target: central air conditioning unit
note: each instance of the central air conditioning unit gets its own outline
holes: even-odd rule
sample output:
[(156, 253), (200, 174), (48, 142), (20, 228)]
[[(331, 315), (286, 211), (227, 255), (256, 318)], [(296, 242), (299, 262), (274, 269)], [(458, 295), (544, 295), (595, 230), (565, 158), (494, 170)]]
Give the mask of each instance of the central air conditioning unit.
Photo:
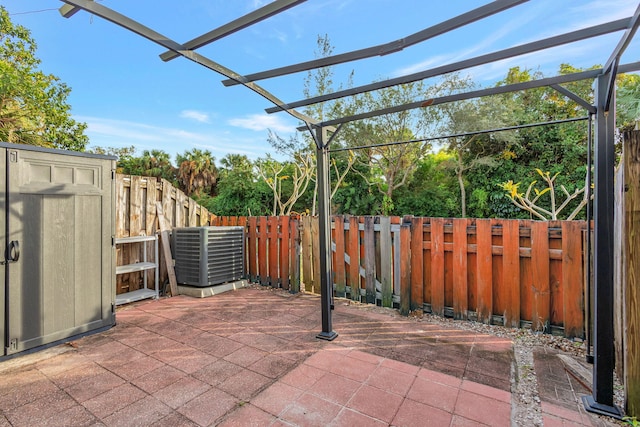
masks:
[(244, 226), (207, 226), (205, 227), (186, 227), (173, 229), (173, 246), (174, 250), (176, 279), (179, 284), (200, 287), (206, 287), (239, 280), (245, 278), (245, 247)]

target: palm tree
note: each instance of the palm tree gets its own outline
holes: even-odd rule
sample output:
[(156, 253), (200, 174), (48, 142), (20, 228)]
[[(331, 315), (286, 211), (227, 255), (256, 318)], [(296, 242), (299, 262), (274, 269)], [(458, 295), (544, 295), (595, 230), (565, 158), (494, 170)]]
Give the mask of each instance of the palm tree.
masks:
[(176, 172), (174, 167), (171, 162), (169, 154), (161, 150), (150, 150), (152, 151), (145, 150), (140, 160), (144, 175), (163, 178), (171, 182), (175, 182)]
[(213, 195), (218, 176), (218, 171), (215, 163), (215, 159), (208, 150), (204, 151), (194, 148), (191, 152), (187, 151), (182, 155), (176, 155), (176, 162), (178, 165), (178, 171), (177, 176), (183, 190), (187, 195), (191, 195), (195, 193), (201, 193), (207, 189)]

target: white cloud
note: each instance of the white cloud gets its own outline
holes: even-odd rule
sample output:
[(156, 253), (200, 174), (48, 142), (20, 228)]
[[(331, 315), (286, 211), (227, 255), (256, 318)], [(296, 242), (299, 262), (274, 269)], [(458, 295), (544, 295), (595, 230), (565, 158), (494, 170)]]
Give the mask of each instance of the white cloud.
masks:
[(293, 133), (296, 127), (286, 123), (278, 116), (263, 114), (255, 114), (242, 118), (229, 119), (229, 124), (236, 127), (250, 129), (256, 131), (264, 131), (269, 129), (274, 131), (286, 133)]
[(257, 158), (263, 156), (268, 149), (265, 134), (258, 137), (240, 135), (236, 132), (230, 134), (222, 130), (218, 130), (203, 132), (193, 132), (185, 129), (152, 125), (138, 122), (85, 116), (75, 116), (76, 120), (87, 123), (87, 129), (86, 133), (89, 137), (91, 146), (112, 147), (124, 147), (133, 146), (139, 151), (157, 149), (165, 151), (174, 157), (176, 153), (181, 153), (195, 147), (208, 150), (217, 158), (221, 158), (230, 153), (239, 154), (245, 154), (251, 158)]
[(208, 114), (207, 113), (194, 110), (184, 110), (180, 113), (180, 117), (194, 120), (201, 123), (210, 123), (210, 118)]

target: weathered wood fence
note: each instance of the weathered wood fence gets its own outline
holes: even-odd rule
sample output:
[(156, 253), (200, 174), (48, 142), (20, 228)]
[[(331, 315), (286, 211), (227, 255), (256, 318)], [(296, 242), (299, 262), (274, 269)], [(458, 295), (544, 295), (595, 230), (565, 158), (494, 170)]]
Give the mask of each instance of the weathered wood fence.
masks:
[[(208, 225), (211, 216), (209, 212), (167, 181), (151, 177), (135, 176), (116, 174), (116, 238), (133, 236), (152, 235), (159, 229), (157, 221), (156, 201), (162, 202), (163, 211), (166, 221), (174, 227)], [(144, 247), (145, 243), (132, 243), (116, 246), (116, 265), (123, 265), (142, 261)], [(140, 289), (143, 285), (143, 272), (118, 275), (116, 281), (116, 294)], [(161, 285), (167, 276), (165, 264), (161, 258), (160, 263), (160, 278)], [(152, 243), (146, 243), (148, 259), (154, 261)], [(152, 282), (152, 275), (148, 280)]]
[[(518, 327), (524, 326), (541, 331), (563, 330), (565, 336), (584, 336), (584, 274), (583, 245), (586, 223), (579, 221), (554, 221), (546, 222), (521, 220), (424, 218), (416, 217), (333, 216), (332, 221), (333, 285), (336, 296), (388, 307), (396, 306), (404, 313), (416, 310), (457, 318)], [(319, 292), (319, 257), (318, 219), (314, 217), (215, 217), (165, 180), (147, 177), (116, 175), (116, 238), (157, 233), (156, 202), (161, 200), (165, 217), (170, 226), (237, 225), (246, 226), (246, 262), (250, 281), (296, 291)], [(117, 266), (142, 260), (144, 242), (117, 246)], [(143, 282), (141, 272), (117, 276), (117, 293), (139, 289)], [(161, 284), (166, 276), (165, 263), (160, 259)], [(146, 253), (154, 254), (149, 246)]]
[[(397, 306), (403, 311), (418, 310), (458, 318), (517, 327), (525, 326), (541, 331), (562, 330), (567, 337), (584, 336), (584, 272), (583, 245), (586, 223), (579, 221), (556, 221), (546, 222), (519, 220), (419, 218), (411, 217), (348, 217), (336, 216), (332, 218), (333, 284), (336, 295), (388, 307)], [(301, 287), (310, 292), (319, 292), (318, 272), (319, 268), (318, 219), (309, 217), (212, 217), (212, 225), (245, 225), (247, 229), (247, 270), (254, 281), (296, 291)]]

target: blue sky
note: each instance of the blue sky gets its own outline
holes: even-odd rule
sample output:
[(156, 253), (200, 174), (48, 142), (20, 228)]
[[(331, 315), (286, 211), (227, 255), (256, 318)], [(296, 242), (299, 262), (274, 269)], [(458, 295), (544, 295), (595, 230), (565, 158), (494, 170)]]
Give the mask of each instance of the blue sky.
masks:
[[(115, 147), (135, 145), (139, 154), (146, 149), (162, 149), (174, 155), (195, 148), (210, 150), (218, 160), (229, 153), (245, 154), (253, 159), (265, 156), (271, 149), (267, 142), (268, 128), (285, 137), (292, 134), (299, 122), (284, 113), (267, 115), (263, 110), (273, 105), (242, 86), (226, 88), (221, 83), (223, 77), (180, 57), (164, 64), (159, 58), (163, 48), (100, 18), (81, 12), (69, 19), (62, 18), (56, 10), (64, 3), (54, 0), (0, 0), (11, 16), (12, 21), (30, 29), (38, 44), (38, 53), (43, 71), (56, 75), (73, 89), (69, 99), (75, 119), (87, 123), (91, 145)], [(487, 3), (475, 0), (427, 1), (423, 0), (309, 0), (301, 5), (198, 50), (203, 55), (243, 75), (313, 59), (318, 35), (328, 34), (336, 54), (396, 40)], [(533, 0), (499, 14), (394, 54), (335, 66), (335, 87), (344, 83), (353, 70), (355, 85), (415, 72), (562, 33), (632, 15), (639, 4), (637, 0)], [(160, 0), (102, 0), (102, 4), (130, 17), (178, 42), (184, 42), (220, 26), (266, 4), (266, 0), (183, 0), (179, 2)], [(546, 75), (554, 75), (560, 63), (566, 62), (580, 68), (604, 63), (623, 34), (619, 32), (602, 37), (474, 68), (467, 71), (479, 85), (488, 85), (504, 77), (510, 66), (538, 69)], [(303, 98), (304, 73), (257, 82), (283, 101), (295, 101)], [(623, 57), (621, 63), (640, 61), (640, 42), (634, 40)]]

